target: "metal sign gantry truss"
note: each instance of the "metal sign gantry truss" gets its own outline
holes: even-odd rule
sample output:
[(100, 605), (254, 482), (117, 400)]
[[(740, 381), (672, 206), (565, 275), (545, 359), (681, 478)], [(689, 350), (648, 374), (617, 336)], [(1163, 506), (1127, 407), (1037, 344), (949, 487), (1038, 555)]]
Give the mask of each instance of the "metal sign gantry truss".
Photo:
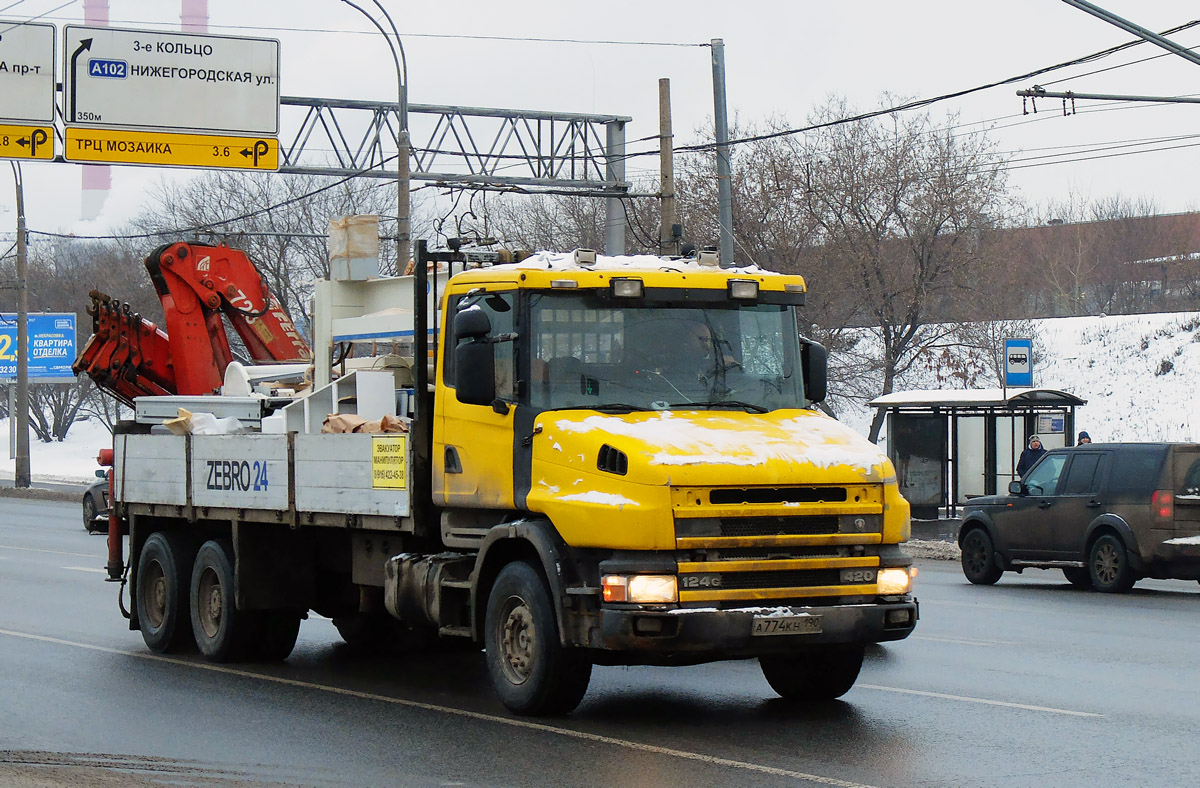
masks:
[[(457, 187), (538, 191), (561, 190), (586, 197), (629, 197), (624, 165), (625, 153), (624, 127), (632, 118), (622, 116), (416, 104), (408, 104), (409, 130), (412, 152), (412, 180)], [(317, 98), (281, 97), (281, 112), (287, 115), (282, 127), (298, 129), (280, 140), (281, 173), (395, 178), (399, 103)], [(289, 119), (300, 115), (298, 125)]]

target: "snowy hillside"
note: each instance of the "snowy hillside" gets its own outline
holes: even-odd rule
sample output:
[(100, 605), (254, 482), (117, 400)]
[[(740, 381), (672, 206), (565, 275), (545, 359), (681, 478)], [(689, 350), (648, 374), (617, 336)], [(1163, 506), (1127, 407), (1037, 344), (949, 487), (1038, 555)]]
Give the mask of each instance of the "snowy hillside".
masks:
[[(1076, 411), (1077, 430), (1087, 430), (1095, 441), (1200, 441), (1200, 333), (1200, 313), (1169, 313), (1146, 315), (1064, 318), (1035, 321), (1045, 356), (1034, 370), (1035, 386), (1064, 390), (1088, 401)], [(844, 410), (838, 417), (866, 434), (872, 413), (864, 407)], [(927, 370), (901, 379), (895, 390), (937, 387)]]
[[(1037, 321), (1045, 357), (1035, 369), (1036, 386), (1066, 390), (1088, 401), (1077, 412), (1077, 428), (1089, 431), (1095, 441), (1124, 441), (1147, 440), (1200, 441), (1200, 339), (1200, 313), (1174, 313), (1150, 315), (1068, 318)], [(97, 449), (109, 444), (108, 432), (99, 424), (85, 423), (73, 427), (65, 443), (46, 445), (31, 439), (31, 472), (35, 480), (93, 481)], [(841, 411), (839, 418), (866, 435), (872, 413), (865, 406)], [(936, 376), (927, 371), (902, 379), (896, 390), (933, 387)], [(13, 461), (5, 456), (0, 462), (0, 485), (12, 479)], [(0, 420), (0, 433), (7, 438), (8, 420)]]

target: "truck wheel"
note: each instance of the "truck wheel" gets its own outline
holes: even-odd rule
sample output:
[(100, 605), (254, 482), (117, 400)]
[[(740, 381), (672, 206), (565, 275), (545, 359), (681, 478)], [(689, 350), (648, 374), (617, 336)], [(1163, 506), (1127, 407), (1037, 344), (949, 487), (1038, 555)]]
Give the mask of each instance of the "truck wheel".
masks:
[(162, 532), (155, 532), (144, 542), (138, 562), (136, 602), (140, 630), (147, 646), (156, 653), (166, 653), (186, 648), (192, 634), (190, 620), (186, 609), (188, 590), (186, 565), (179, 541)]
[(975, 527), (963, 537), (961, 545), (961, 564), (965, 576), (972, 584), (991, 585), (997, 582), (1004, 571), (996, 564), (994, 546), (990, 537), (984, 529)]
[(577, 707), (586, 692), (592, 669), (591, 662), (583, 651), (561, 647), (552, 600), (540, 573), (527, 562), (514, 562), (504, 567), (498, 575), (488, 598), (485, 621), (486, 660), (493, 685), (507, 708), (517, 714), (540, 716), (567, 713)]
[(864, 647), (833, 647), (823, 650), (784, 655), (766, 655), (759, 658), (761, 669), (770, 686), (782, 697), (789, 700), (815, 701), (836, 699), (850, 690), (859, 675), (864, 655)]
[(1111, 534), (1105, 534), (1095, 541), (1089, 554), (1088, 568), (1092, 585), (1098, 591), (1106, 593), (1122, 593), (1131, 589), (1136, 580), (1125, 547), (1117, 537)]
[(1092, 583), (1089, 571), (1086, 567), (1064, 567), (1062, 571), (1065, 577), (1073, 586), (1083, 589), (1091, 589)]
[(256, 632), (250, 646), (251, 658), (257, 661), (268, 662), (284, 661), (292, 653), (297, 639), (301, 621), (301, 614), (295, 611), (281, 610), (262, 612), (254, 615), (255, 620), (253, 627)]
[(236, 609), (234, 590), (234, 571), (232, 559), (232, 547), (226, 540), (211, 540), (204, 543), (198, 551), (193, 568), (190, 586), (191, 618), (196, 642), (202, 654), (210, 661), (219, 662), (233, 661), (248, 655), (253, 629), (255, 622), (250, 614)]

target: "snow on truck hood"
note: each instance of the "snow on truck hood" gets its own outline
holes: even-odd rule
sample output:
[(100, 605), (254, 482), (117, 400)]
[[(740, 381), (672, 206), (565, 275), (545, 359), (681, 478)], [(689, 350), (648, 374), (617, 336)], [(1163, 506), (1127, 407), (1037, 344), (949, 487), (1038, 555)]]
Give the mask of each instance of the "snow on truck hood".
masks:
[(598, 449), (606, 443), (626, 453), (630, 463), (629, 480), (642, 483), (713, 484), (763, 484), (796, 483), (798, 476), (817, 482), (881, 482), (895, 474), (890, 461), (878, 448), (856, 432), (824, 414), (807, 410), (783, 410), (762, 414), (749, 414), (738, 411), (675, 411), (599, 414), (592, 412), (546, 412), (539, 419), (549, 451), (536, 459), (594, 470)]

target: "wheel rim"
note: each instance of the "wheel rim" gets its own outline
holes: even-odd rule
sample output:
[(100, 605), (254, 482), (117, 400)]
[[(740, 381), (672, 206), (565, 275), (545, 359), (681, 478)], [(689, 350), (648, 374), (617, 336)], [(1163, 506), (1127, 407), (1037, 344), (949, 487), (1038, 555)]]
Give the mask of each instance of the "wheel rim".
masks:
[(964, 552), (970, 572), (977, 575), (983, 572), (986, 567), (986, 550), (982, 540), (977, 532), (968, 536), (967, 542), (964, 548)]
[(198, 586), (197, 612), (201, 628), (208, 639), (214, 639), (219, 632), (223, 615), (223, 591), (216, 573), (212, 568), (206, 568), (202, 574)]
[(1102, 584), (1109, 584), (1115, 581), (1119, 573), (1121, 564), (1120, 557), (1115, 547), (1107, 542), (1098, 547), (1093, 560), (1096, 577)]
[(520, 685), (529, 679), (533, 671), (533, 663), (536, 652), (536, 628), (530, 608), (524, 600), (516, 596), (512, 596), (505, 600), (499, 619), (501, 656), (500, 662), (506, 678), (511, 684)]
[(144, 597), (147, 617), (152, 628), (157, 629), (162, 626), (166, 616), (167, 598), (167, 586), (165, 572), (160, 562), (154, 560), (149, 563), (144, 581), (145, 585)]

